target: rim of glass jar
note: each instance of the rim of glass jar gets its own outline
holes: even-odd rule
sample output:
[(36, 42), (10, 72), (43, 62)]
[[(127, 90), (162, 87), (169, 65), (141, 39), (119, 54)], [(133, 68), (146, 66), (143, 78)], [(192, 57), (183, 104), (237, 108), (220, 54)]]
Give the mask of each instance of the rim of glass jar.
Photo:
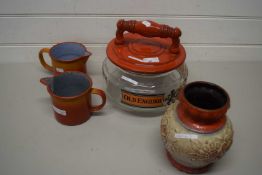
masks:
[[(186, 64), (185, 62), (178, 67), (174, 69), (167, 72), (161, 73), (152, 74), (144, 73), (137, 72), (125, 70), (119, 67), (110, 61), (110, 59), (106, 58), (104, 62), (104, 64), (106, 64), (105, 61), (109, 61), (115, 68), (128, 74), (134, 74), (138, 76), (142, 76), (155, 77), (167, 76), (165, 75), (170, 74), (174, 71), (177, 71), (177, 68), (179, 68), (183, 66), (185, 66), (186, 72), (186, 78), (188, 74), (188, 69)], [(182, 77), (182, 75), (180, 78), (181, 81)]]

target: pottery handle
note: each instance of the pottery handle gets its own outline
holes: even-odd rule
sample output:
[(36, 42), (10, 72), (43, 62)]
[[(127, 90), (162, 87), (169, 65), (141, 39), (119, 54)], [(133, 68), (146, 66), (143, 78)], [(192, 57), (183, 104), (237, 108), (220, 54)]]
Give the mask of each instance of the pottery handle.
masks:
[(40, 62), (44, 68), (51, 72), (54, 72), (54, 68), (46, 63), (44, 59), (43, 53), (44, 54), (45, 53), (49, 53), (49, 50), (51, 49), (47, 48), (42, 48), (39, 52), (39, 58)]
[(172, 44), (170, 48), (170, 52), (174, 53), (178, 53), (179, 51), (179, 47), (180, 41), (179, 37), (181, 36), (181, 30), (178, 28), (173, 28), (167, 25), (158, 24), (158, 23), (149, 20), (141, 21), (132, 20), (126, 21), (122, 19), (117, 22), (117, 27), (115, 43), (118, 44), (123, 44), (124, 42), (124, 38), (123, 34), (126, 30), (127, 31), (131, 33), (137, 33), (143, 36), (148, 37), (152, 37), (171, 38), (172, 40)]
[(102, 103), (100, 105), (92, 106), (91, 109), (92, 112), (98, 111), (103, 108), (106, 103), (106, 96), (104, 92), (105, 91), (99, 90), (101, 89), (92, 88), (91, 90), (91, 94), (95, 94), (99, 95), (102, 99)]

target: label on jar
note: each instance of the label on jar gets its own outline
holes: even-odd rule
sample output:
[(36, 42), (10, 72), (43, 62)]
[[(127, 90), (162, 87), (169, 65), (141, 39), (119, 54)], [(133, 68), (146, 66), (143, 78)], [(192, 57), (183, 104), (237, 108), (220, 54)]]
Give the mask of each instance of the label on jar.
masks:
[(164, 104), (164, 94), (149, 95), (143, 94), (132, 93), (124, 90), (123, 89), (121, 93), (122, 97), (121, 102), (128, 105), (138, 107), (145, 108), (149, 108), (162, 107)]

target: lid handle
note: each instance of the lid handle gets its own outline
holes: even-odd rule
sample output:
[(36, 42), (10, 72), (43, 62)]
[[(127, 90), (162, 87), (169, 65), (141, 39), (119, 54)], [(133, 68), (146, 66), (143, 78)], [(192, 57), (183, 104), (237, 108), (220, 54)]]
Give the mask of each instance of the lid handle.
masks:
[(151, 21), (147, 20), (143, 21), (130, 20), (126, 21), (122, 19), (117, 22), (117, 28), (116, 35), (115, 44), (123, 44), (124, 42), (124, 38), (123, 34), (126, 30), (127, 31), (131, 33), (137, 33), (143, 36), (148, 37), (152, 37), (171, 38), (172, 40), (172, 44), (169, 50), (173, 53), (179, 53), (179, 47), (180, 41), (179, 37), (181, 36), (181, 30), (178, 28), (173, 28), (167, 25), (158, 24), (158, 23)]

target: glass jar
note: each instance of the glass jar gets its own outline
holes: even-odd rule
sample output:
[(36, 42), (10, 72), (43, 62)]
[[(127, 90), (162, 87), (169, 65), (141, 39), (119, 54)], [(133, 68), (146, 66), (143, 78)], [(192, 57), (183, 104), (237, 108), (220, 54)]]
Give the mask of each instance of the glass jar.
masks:
[[(184, 63), (185, 57), (185, 51), (183, 47), (179, 42), (180, 30), (177, 28), (174, 29), (165, 25), (161, 25), (151, 21), (144, 21), (140, 22), (136, 21), (128, 21), (120, 20), (117, 25), (118, 28), (116, 38), (114, 39), (108, 44), (107, 51), (108, 58), (105, 59), (103, 63), (103, 75), (107, 84), (107, 95), (112, 102), (123, 109), (130, 111), (143, 112), (164, 112), (166, 106), (172, 104), (176, 98), (179, 90), (186, 82), (188, 73), (186, 64)], [(131, 32), (127, 34), (123, 34), (124, 30)], [(167, 40), (169, 36), (173, 40)], [(164, 38), (156, 37), (156, 36), (161, 36)], [(140, 35), (132, 33), (139, 33)]]
[[(108, 98), (115, 104), (120, 107), (127, 110), (145, 112), (155, 112), (164, 111), (166, 106), (174, 103), (180, 88), (184, 86), (186, 82), (188, 72), (186, 64), (183, 64), (176, 69), (166, 73), (156, 74), (143, 74), (134, 72), (126, 71), (118, 67), (112, 63), (109, 59), (105, 59), (103, 63), (103, 75), (106, 81), (107, 86), (106, 90)], [(143, 98), (140, 100), (142, 104), (135, 106), (135, 105), (131, 98), (132, 96), (134, 97), (138, 96), (147, 97), (149, 98)], [(148, 101), (143, 103), (142, 100), (146, 100)], [(149, 107), (145, 107), (149, 103), (150, 103)], [(158, 101), (158, 99), (162, 99)]]

